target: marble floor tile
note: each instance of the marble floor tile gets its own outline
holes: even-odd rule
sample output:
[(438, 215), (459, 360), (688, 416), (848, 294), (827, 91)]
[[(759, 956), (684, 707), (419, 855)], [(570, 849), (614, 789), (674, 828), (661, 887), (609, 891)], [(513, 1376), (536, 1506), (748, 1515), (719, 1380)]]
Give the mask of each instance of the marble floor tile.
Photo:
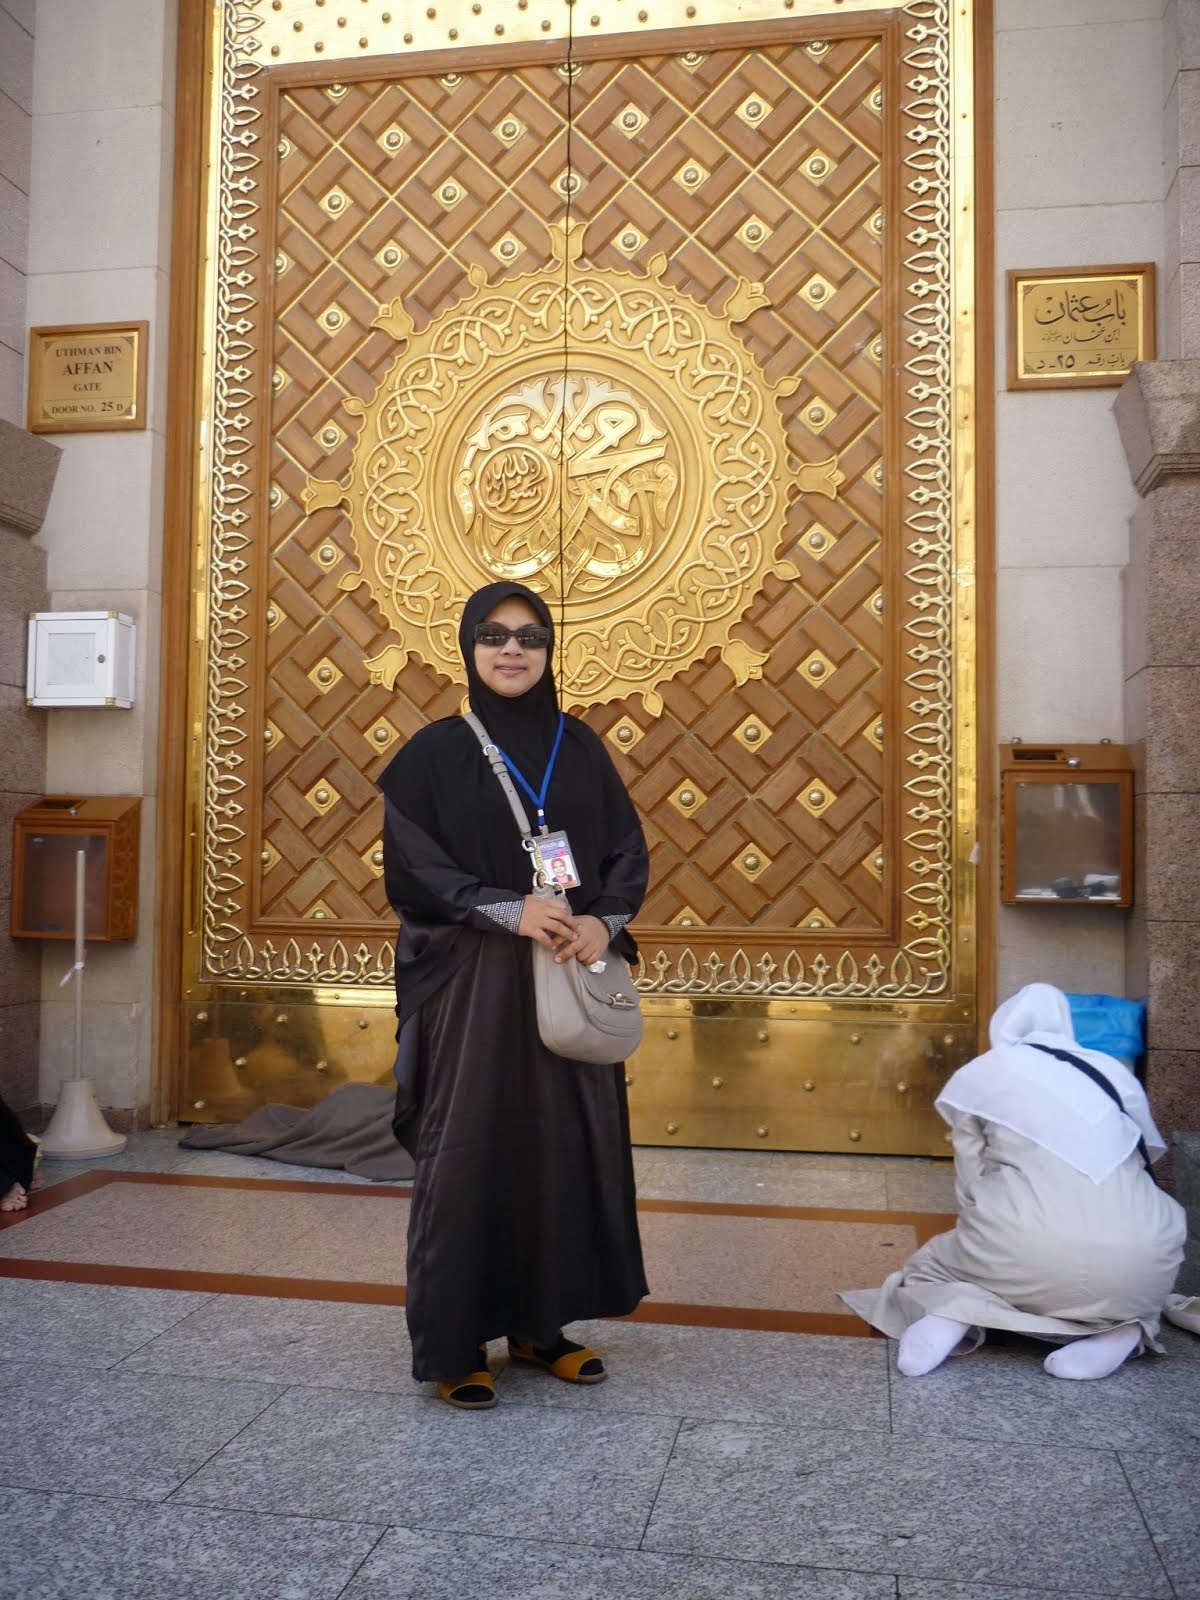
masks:
[(116, 1182), (27, 1220), (0, 1235), (0, 1254), (16, 1259), (44, 1259), (121, 1266), (391, 1283), (403, 1282), (408, 1200), (399, 1197), (285, 1192), (264, 1188), (241, 1189)]
[(953, 1440), (893, 1440), (859, 1434), (684, 1422), (642, 1544), (656, 1551), (920, 1576), (980, 1584), (995, 1583), (1167, 1600), (1172, 1591), (1115, 1454), (1022, 1445), (979, 1445)]
[(411, 1397), (422, 1392), (411, 1379), (411, 1351), (403, 1308), (235, 1295), (217, 1296), (131, 1355), (119, 1370), (270, 1383), (399, 1392)]
[[(397, 1286), (404, 1282), (408, 1198), (388, 1193), (279, 1191), (256, 1184), (232, 1189), (181, 1185), (165, 1174), (161, 1183), (114, 1181), (8, 1229), (0, 1237), (0, 1252), (15, 1260), (43, 1260), (146, 1270), (168, 1269), (303, 1279), (319, 1284), (323, 1280)], [(654, 1310), (655, 1302), (833, 1315), (851, 1332), (861, 1331), (835, 1293), (839, 1288), (878, 1283), (916, 1248), (914, 1227), (879, 1213), (877, 1220), (648, 1210), (639, 1217)]]
[(44, 1159), (41, 1168), (47, 1183), (57, 1183), (67, 1178), (98, 1170), (159, 1172), (209, 1176), (274, 1178), (305, 1182), (337, 1182), (352, 1186), (371, 1186), (371, 1180), (353, 1176), (340, 1169), (326, 1169), (282, 1163), (263, 1157), (246, 1157), (227, 1152), (181, 1149), (178, 1142), (187, 1129), (180, 1127), (145, 1130), (131, 1135), (124, 1150), (112, 1155), (90, 1160)]
[(286, 1193), (115, 1182), (34, 1216), (0, 1234), (0, 1254), (15, 1259), (40, 1259), (165, 1268), (184, 1267), (197, 1271), (250, 1272), (276, 1239), (282, 1244), (287, 1238), (295, 1197)]
[(1167, 1450), (1140, 1453), (1121, 1451), (1119, 1457), (1160, 1557), (1174, 1585), (1177, 1600), (1200, 1600), (1200, 1453), (1194, 1449), (1190, 1452)]
[(881, 1176), (866, 1167), (856, 1169), (834, 1169), (777, 1174), (774, 1182), (765, 1184), (752, 1203), (857, 1210), (881, 1210), (886, 1208), (886, 1192)]
[(382, 1528), (125, 1502), (87, 1497), (0, 1490), (0, 1594), (39, 1600), (336, 1600), (383, 1532)]
[(196, 1473), (178, 1493), (177, 1501), (300, 1516), (388, 1522), (443, 1531), (487, 1533), (504, 1528), (532, 1538), (555, 1538), (572, 1543), (635, 1547), (640, 1539), (678, 1427), (676, 1419), (596, 1412), (584, 1418), (550, 1407), (510, 1406), (479, 1413), (455, 1411), (434, 1399), (307, 1389), (291, 1391)]
[(760, 1564), (663, 1556), (637, 1551), (600, 1550), (561, 1543), (437, 1534), (393, 1527), (387, 1532), (346, 1591), (343, 1600), (495, 1600), (675, 1600), (894, 1600), (894, 1579), (885, 1576), (789, 1569)]
[(725, 1305), (818, 1312), (846, 1316), (847, 1308), (837, 1297), (837, 1289), (879, 1283), (916, 1249), (916, 1236), (911, 1226), (881, 1217), (878, 1222), (828, 1221), (782, 1218), (644, 1211), (639, 1219), (652, 1300), (695, 1305)]
[(1178, 1355), (1147, 1356), (1131, 1361), (1103, 1381), (1079, 1382), (1051, 1378), (1041, 1367), (1050, 1345), (995, 1334), (976, 1353), (952, 1359), (924, 1378), (905, 1378), (895, 1371), (895, 1345), (890, 1345), (893, 1430), (898, 1437), (917, 1438), (940, 1437), (1108, 1449), (1154, 1449), (1165, 1445), (1200, 1454), (1200, 1364)]
[(639, 1198), (661, 1198), (726, 1204), (824, 1206), (846, 1209), (882, 1209), (887, 1205), (883, 1172), (867, 1158), (780, 1152), (685, 1150), (639, 1147), (634, 1153)]
[(573, 1324), (569, 1336), (602, 1352), (611, 1375), (604, 1384), (589, 1389), (567, 1384), (526, 1363), (508, 1363), (502, 1344), (492, 1346), (493, 1366), (503, 1400), (592, 1411), (602, 1409), (815, 1427), (837, 1427), (886, 1433), (890, 1422), (885, 1341), (626, 1322), (596, 1322)]
[[(953, 1210), (952, 1165), (918, 1158), (861, 1157), (828, 1153), (707, 1150), (646, 1146), (633, 1150), (639, 1196), (730, 1204), (824, 1206), (846, 1209)], [(92, 1161), (45, 1161), (42, 1167), (48, 1184), (96, 1170), (169, 1172), (208, 1176), (277, 1178), (300, 1182), (333, 1182), (370, 1187), (372, 1182), (335, 1169), (304, 1167), (216, 1151), (193, 1151), (178, 1148), (184, 1127), (146, 1130), (132, 1135), (124, 1151)]]
[[(595, 1389), (566, 1384), (531, 1366), (508, 1362), (503, 1342), (492, 1343), (492, 1363), (504, 1402), (660, 1415), (701, 1415), (705, 1417), (887, 1431), (889, 1406), (885, 1343), (880, 1340), (815, 1337), (612, 1321), (572, 1325), (572, 1336), (603, 1351), (612, 1376)], [(411, 1352), (402, 1308), (216, 1295), (123, 1361), (121, 1371), (377, 1391), (422, 1398), (430, 1392), (410, 1379)]]
[[(777, 1167), (755, 1182), (745, 1204), (770, 1205), (859, 1210), (885, 1209), (885, 1190), (882, 1176), (865, 1165), (857, 1168), (814, 1167), (797, 1168)], [(669, 1171), (665, 1176), (664, 1187), (668, 1195), (677, 1182)]]
[(898, 1211), (932, 1211), (953, 1214), (957, 1212), (953, 1162), (907, 1158), (888, 1161), (884, 1174), (886, 1190), (886, 1209)]
[(182, 1129), (145, 1129), (129, 1135), (125, 1147), (114, 1154), (85, 1160), (44, 1156), (39, 1169), (48, 1184), (62, 1181), (68, 1177), (99, 1170), (172, 1170), (174, 1162), (186, 1153), (178, 1151), (178, 1142)]
[(266, 1385), (167, 1378), (114, 1372), (74, 1373), (49, 1365), (6, 1363), (0, 1366), (0, 1409), (7, 1441), (20, 1441), (20, 1449), (8, 1448), (0, 1459), (0, 1486), (147, 1500), (162, 1500), (274, 1401), (281, 1391)]
[(160, 1171), (199, 1176), (213, 1176), (237, 1179), (256, 1178), (305, 1183), (336, 1183), (351, 1188), (372, 1188), (373, 1180), (350, 1174), (343, 1170), (291, 1164), (260, 1157), (237, 1155), (229, 1152), (196, 1150), (180, 1150), (173, 1159), (159, 1162), (152, 1158), (139, 1165), (124, 1170)]
[(180, 1150), (178, 1142), (184, 1130), (180, 1128), (143, 1130), (129, 1135), (125, 1147), (118, 1152), (90, 1159), (76, 1159), (45, 1156), (40, 1168), (47, 1183), (53, 1183), (85, 1173), (104, 1170), (119, 1171), (152, 1171), (163, 1172), (191, 1170), (190, 1161), (194, 1153)]
[(406, 1240), (410, 1202), (404, 1198), (387, 1196), (291, 1194), (277, 1198), (286, 1199), (286, 1226), (272, 1226), (270, 1249), (263, 1252), (256, 1264), (256, 1271), (274, 1276), (392, 1284), (404, 1283), (406, 1274)]
[(199, 1309), (210, 1297), (200, 1293), (2, 1278), (0, 1282), (0, 1328), (4, 1329), (1, 1354), (8, 1360), (102, 1368), (114, 1365)]
[[(1077, 1590), (1030, 1588), (991, 1584), (961, 1584), (901, 1576), (898, 1581), (898, 1600), (1097, 1600), (1097, 1591), (1084, 1592)], [(1139, 1595), (1127, 1593), (1121, 1595), (1105, 1596), (1105, 1600), (1142, 1600)]]

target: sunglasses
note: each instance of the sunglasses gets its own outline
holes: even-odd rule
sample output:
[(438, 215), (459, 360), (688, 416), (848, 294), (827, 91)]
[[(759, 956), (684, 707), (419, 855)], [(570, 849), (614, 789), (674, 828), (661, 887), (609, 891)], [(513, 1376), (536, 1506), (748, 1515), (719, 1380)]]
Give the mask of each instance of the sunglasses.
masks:
[(491, 622), (484, 622), (476, 625), (474, 632), (475, 643), (494, 648), (500, 648), (506, 645), (510, 639), (515, 640), (519, 647), (525, 650), (543, 650), (549, 647), (552, 637), (552, 630), (544, 626), (526, 625), (514, 630)]

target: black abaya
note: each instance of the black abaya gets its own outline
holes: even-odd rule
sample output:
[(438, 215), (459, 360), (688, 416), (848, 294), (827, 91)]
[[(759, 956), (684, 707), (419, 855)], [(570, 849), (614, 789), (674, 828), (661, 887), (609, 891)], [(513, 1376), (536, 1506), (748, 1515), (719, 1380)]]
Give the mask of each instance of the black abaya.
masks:
[(629, 1313), (647, 1292), (636, 1215), (623, 1067), (568, 1062), (548, 1051), (538, 1036), (532, 988), (530, 941), (510, 935), (467, 932), (474, 953), (412, 1019), (421, 1065), (417, 1107), (403, 1131), (416, 1162), (408, 1240), (407, 1305), (415, 1378), (449, 1380), (473, 1369), (479, 1343), (509, 1334), (550, 1346), (565, 1323)]
[(28, 1193), (31, 1186), (37, 1151), (36, 1143), (28, 1137), (17, 1117), (2, 1099), (0, 1099), (0, 1197), (8, 1193), (14, 1184), (19, 1184)]
[[(416, 1379), (451, 1381), (474, 1369), (478, 1344), (508, 1334), (548, 1346), (566, 1322), (631, 1312), (647, 1291), (637, 1226), (624, 1068), (570, 1062), (547, 1051), (537, 1031), (529, 941), (512, 930), (531, 883), (531, 868), (502, 791), (467, 723), (455, 717), (416, 734), (383, 774), (385, 886), (402, 923), (397, 945), (397, 1008), (400, 1019), (398, 1133), (416, 1161), (408, 1244), (407, 1310)], [(582, 884), (569, 895), (575, 913), (626, 920), (638, 910), (645, 889), (648, 855), (637, 815), (601, 742), (585, 725), (569, 717), (545, 804), (549, 828), (567, 830)], [(495, 739), (517, 744), (530, 781), (537, 787), (558, 719), (552, 682), (496, 709), (478, 694), (471, 641), (474, 623), (511, 594), (528, 600), (550, 624), (543, 604), (517, 585), (503, 585), (472, 598), (461, 631), (474, 705)], [(632, 956), (634, 943), (623, 930), (616, 943)]]

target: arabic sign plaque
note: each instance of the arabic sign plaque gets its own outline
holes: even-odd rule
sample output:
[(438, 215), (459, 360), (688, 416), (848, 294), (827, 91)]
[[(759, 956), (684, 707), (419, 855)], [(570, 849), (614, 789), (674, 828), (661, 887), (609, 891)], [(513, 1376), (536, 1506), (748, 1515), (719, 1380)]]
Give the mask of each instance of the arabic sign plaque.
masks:
[(1008, 272), (1008, 389), (1027, 389), (1120, 386), (1135, 361), (1155, 359), (1154, 265), (1149, 264)]

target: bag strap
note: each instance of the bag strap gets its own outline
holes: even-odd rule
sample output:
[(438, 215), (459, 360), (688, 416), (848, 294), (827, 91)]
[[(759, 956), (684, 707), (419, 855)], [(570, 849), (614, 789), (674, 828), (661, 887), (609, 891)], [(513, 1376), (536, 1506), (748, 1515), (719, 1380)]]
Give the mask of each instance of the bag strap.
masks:
[(483, 724), (474, 712), (465, 712), (463, 718), (471, 728), (480, 744), (482, 751), (505, 794), (517, 826), (522, 835), (523, 847), (529, 855), (532, 869), (534, 890), (548, 887), (526, 813), (510, 777), (500, 750), (491, 740)]
[(525, 838), (532, 838), (528, 817), (508, 773), (500, 749), (491, 740), (482, 723), (474, 712), (465, 712), (462, 717), (472, 729), (481, 746), (482, 751), (506, 796), (518, 828)]
[[(1040, 1043), (1029, 1042), (1036, 1049), (1072, 1065), (1082, 1072), (1107, 1094), (1123, 1114), (1128, 1115), (1118, 1091), (1103, 1073), (1084, 1060), (1068, 1051)], [(1152, 1180), (1157, 1184), (1157, 1179), (1153, 1171), (1144, 1138), (1140, 1133), (1136, 1147)]]

